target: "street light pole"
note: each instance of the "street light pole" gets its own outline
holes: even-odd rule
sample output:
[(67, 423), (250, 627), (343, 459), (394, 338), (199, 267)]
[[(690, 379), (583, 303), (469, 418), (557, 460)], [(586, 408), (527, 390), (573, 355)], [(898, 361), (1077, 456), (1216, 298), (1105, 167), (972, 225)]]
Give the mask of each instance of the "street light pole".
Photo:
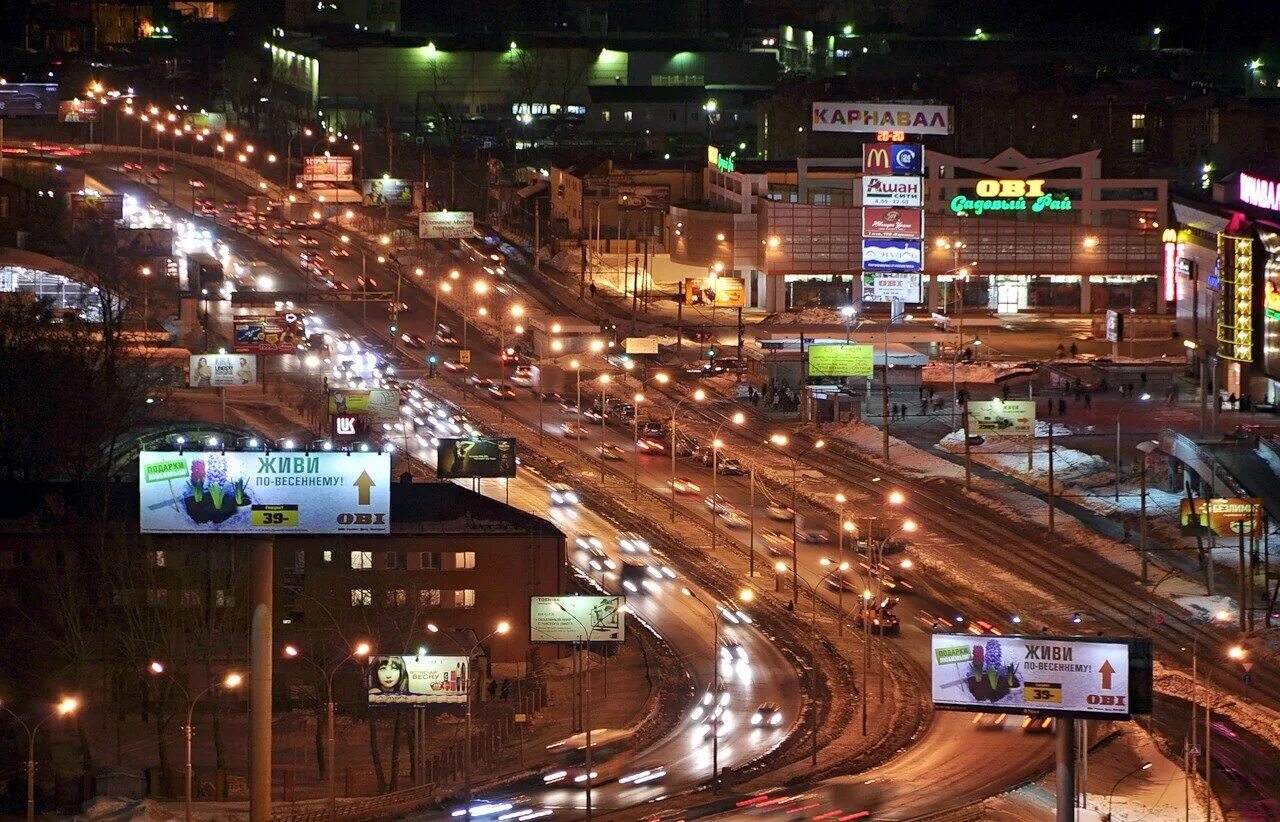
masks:
[[(585, 799), (586, 819), (592, 819), (592, 753), (591, 690), (591, 675), (589, 665), (584, 668), (585, 692), (584, 700), (585, 746)], [(570, 612), (562, 602), (557, 602), (557, 607), (583, 629), (583, 644), (587, 645), (589, 662), (591, 631), (584, 623)], [(620, 604), (618, 609), (613, 612), (616, 613), (625, 606)]]
[(711, 704), (712, 750), (712, 773), (711, 778), (712, 792), (717, 793), (719, 788), (718, 753), (718, 733), (720, 724), (719, 705), (719, 618), (717, 611), (690, 589), (686, 587), (681, 592), (686, 596), (691, 598), (705, 608), (711, 618), (713, 629), (713, 643), (711, 651), (712, 668), (711, 675), (711, 692), (714, 696)]
[(79, 706), (79, 699), (72, 697), (65, 697), (58, 704), (54, 710), (41, 719), (33, 726), (28, 726), (26, 722), (7, 706), (0, 702), (0, 706), (22, 726), (28, 738), (26, 822), (34, 822), (35, 810), (35, 752), (34, 748), (36, 736), (40, 727), (47, 721), (55, 716), (66, 716), (77, 710)]
[[(466, 710), (466, 734), (467, 738), (466, 753), (464, 760), (464, 780), (468, 804), (473, 800), (472, 781), (472, 751), (474, 740), (472, 732), (472, 709), (474, 685), (473, 664), (476, 652), (483, 644), (496, 635), (509, 633), (510, 625), (506, 620), (500, 622), (494, 630), (468, 648), (452, 634), (443, 634), (461, 650), (467, 658), (466, 683), (467, 687)], [(432, 623), (427, 623), (427, 629), (431, 634), (440, 633), (440, 628)]]

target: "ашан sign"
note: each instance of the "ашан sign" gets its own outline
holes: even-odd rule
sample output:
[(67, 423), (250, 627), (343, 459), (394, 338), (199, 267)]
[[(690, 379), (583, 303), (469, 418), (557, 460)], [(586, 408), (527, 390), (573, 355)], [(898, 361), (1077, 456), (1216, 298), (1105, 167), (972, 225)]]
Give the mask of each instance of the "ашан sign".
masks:
[(949, 135), (952, 129), (951, 107), (947, 106), (865, 102), (813, 102), (812, 107), (812, 131), (819, 132), (872, 133), (884, 130), (896, 130), (911, 134), (932, 135)]

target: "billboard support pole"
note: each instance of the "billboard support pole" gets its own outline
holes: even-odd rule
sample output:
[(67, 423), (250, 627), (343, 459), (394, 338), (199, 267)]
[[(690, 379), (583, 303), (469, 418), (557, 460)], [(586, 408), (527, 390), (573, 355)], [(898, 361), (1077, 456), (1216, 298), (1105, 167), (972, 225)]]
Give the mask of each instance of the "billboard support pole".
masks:
[(971, 491), (971, 457), (969, 427), (969, 414), (967, 402), (962, 411), (962, 423), (964, 442), (965, 468), (965, 487), (966, 491)]
[(1075, 727), (1074, 720), (1060, 718), (1055, 724), (1056, 746), (1056, 822), (1074, 822), (1076, 798), (1075, 790), (1076, 778)]
[(269, 822), (271, 816), (272, 728), (271, 704), (273, 655), (272, 644), (273, 539), (254, 540), (251, 550), (251, 598), (249, 709), (249, 767), (250, 822)]
[[(1238, 549), (1239, 553), (1239, 602), (1239, 630), (1243, 633), (1247, 631), (1247, 615), (1248, 605), (1247, 601), (1248, 589), (1248, 568), (1246, 564), (1245, 543), (1245, 530), (1243, 526), (1239, 529)], [(1252, 525), (1252, 510), (1249, 511), (1250, 525)]]
[(1050, 533), (1055, 533), (1054, 481), (1054, 452), (1053, 435), (1054, 425), (1051, 419), (1048, 426), (1048, 488), (1047, 492), (1048, 514), (1048, 525)]

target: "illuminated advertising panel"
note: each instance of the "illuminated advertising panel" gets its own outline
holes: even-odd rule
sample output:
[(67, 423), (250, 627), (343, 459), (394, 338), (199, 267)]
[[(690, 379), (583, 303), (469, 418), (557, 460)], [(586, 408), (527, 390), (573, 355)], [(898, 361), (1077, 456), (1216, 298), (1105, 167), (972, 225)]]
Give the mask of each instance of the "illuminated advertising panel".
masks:
[(949, 106), (870, 102), (813, 102), (812, 107), (812, 130), (816, 132), (860, 133), (877, 133), (883, 130), (897, 130), (911, 134), (934, 135), (949, 135), (952, 130), (952, 112)]

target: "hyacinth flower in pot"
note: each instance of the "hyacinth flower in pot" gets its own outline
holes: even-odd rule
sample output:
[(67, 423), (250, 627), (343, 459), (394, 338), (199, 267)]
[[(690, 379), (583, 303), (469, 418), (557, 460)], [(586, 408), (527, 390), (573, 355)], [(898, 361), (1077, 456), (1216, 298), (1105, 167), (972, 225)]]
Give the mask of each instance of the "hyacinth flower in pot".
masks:
[(197, 459), (191, 462), (189, 480), (190, 496), (184, 497), (183, 504), (188, 516), (196, 523), (205, 523), (210, 521), (210, 501), (205, 493), (205, 484), (207, 476), (207, 466), (205, 460)]
[(212, 505), (211, 520), (215, 522), (223, 522), (236, 512), (235, 504), (225, 506), (228, 480), (228, 469), (227, 460), (224, 455), (216, 455), (209, 458), (207, 471), (209, 494)]

